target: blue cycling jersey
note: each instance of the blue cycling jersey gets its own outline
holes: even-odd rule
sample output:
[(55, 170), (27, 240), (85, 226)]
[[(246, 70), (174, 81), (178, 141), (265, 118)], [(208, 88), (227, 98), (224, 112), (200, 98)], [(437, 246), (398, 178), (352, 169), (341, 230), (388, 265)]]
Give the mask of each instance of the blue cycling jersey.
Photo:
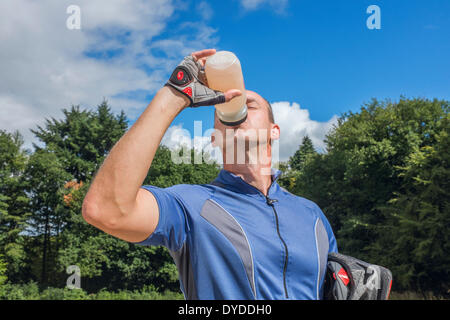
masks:
[(193, 185), (181, 184), (166, 188), (142, 186), (154, 195), (158, 203), (160, 215), (156, 229), (147, 239), (136, 244), (143, 245), (162, 245), (168, 248), (178, 269), (181, 289), (186, 299), (321, 299), (328, 253), (337, 251), (336, 241), (330, 225), (320, 208), (313, 202), (290, 193), (281, 187), (276, 181), (282, 171), (272, 169), (272, 181), (267, 196), (238, 176), (222, 168), (217, 178), (211, 184)]

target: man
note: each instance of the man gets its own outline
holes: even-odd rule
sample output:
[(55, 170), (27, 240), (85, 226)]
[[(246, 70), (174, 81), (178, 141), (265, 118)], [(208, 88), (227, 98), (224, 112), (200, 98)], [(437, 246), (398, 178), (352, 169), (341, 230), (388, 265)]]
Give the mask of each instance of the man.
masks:
[[(271, 142), (279, 138), (280, 128), (274, 121), (270, 104), (255, 92), (247, 91), (248, 118), (239, 125), (228, 127), (215, 118), (215, 132), (212, 136), (212, 143), (222, 149), (224, 166), (217, 178), (211, 184), (197, 185), (176, 185), (165, 189), (152, 186), (141, 186), (146, 176), (163, 135), (175, 117), (187, 106), (212, 105), (229, 101), (242, 94), (238, 89), (222, 93), (208, 88), (202, 71), (206, 58), (216, 52), (212, 49), (192, 53), (176, 68), (167, 84), (157, 94), (137, 121), (113, 148), (97, 174), (83, 203), (83, 216), (87, 222), (118, 238), (141, 245), (162, 245), (168, 248), (179, 270), (181, 288), (186, 299), (321, 299), (328, 253), (337, 251), (335, 238), (327, 220), (317, 205), (310, 201), (291, 194), (280, 187), (276, 181), (281, 172), (271, 169)], [(239, 152), (229, 153), (243, 141), (245, 146), (243, 160), (239, 161)], [(265, 150), (254, 156), (255, 143), (258, 149)], [(256, 136), (248, 133), (256, 131), (265, 133)]]

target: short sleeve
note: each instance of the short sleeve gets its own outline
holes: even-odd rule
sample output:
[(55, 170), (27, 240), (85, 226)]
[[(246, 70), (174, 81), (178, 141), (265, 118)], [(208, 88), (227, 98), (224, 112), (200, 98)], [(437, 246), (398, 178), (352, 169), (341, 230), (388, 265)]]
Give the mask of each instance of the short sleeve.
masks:
[(142, 188), (152, 193), (156, 199), (159, 209), (159, 218), (157, 226), (153, 233), (146, 239), (134, 244), (147, 246), (151, 245), (156, 246), (162, 245), (172, 251), (177, 251), (183, 244), (186, 238), (186, 217), (185, 208), (183, 204), (176, 194), (172, 192), (169, 188), (161, 188), (153, 186), (142, 186)]

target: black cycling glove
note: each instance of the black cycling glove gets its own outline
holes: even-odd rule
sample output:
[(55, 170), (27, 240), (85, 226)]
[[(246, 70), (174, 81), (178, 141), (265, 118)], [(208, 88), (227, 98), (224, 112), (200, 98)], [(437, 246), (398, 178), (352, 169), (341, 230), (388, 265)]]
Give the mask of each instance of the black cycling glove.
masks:
[(205, 72), (200, 62), (196, 61), (192, 55), (185, 57), (175, 69), (165, 86), (171, 86), (189, 98), (190, 102), (189, 107), (209, 106), (219, 104), (225, 102), (225, 97), (222, 92), (213, 90), (208, 87)]

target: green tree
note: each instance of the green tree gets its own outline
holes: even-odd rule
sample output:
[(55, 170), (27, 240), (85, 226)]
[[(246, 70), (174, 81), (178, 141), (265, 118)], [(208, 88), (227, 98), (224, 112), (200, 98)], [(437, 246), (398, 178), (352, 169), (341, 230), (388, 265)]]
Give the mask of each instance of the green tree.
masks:
[(4, 254), (4, 259), (8, 266), (8, 275), (11, 280), (18, 280), (19, 276), (24, 269), (26, 262), (26, 254), (24, 250), (24, 244), (20, 234), (26, 227), (26, 222), (29, 215), (28, 200), (25, 190), (27, 182), (24, 176), (24, 172), (28, 156), (26, 151), (23, 150), (23, 140), (19, 132), (10, 133), (0, 130), (0, 254)]
[[(406, 228), (407, 215), (406, 196), (419, 191), (418, 187), (413, 184), (418, 167), (413, 171), (405, 170), (411, 166), (412, 156), (418, 152), (437, 148), (439, 132), (444, 131), (441, 120), (448, 116), (449, 103), (447, 101), (420, 99), (408, 99), (402, 98), (397, 102), (380, 102), (375, 99), (363, 106), (358, 113), (349, 112), (340, 117), (337, 124), (326, 137), (327, 153), (313, 155), (296, 180), (294, 192), (316, 202), (324, 211), (331, 223), (337, 237), (339, 250), (367, 261), (382, 264), (394, 270), (394, 278), (401, 277), (401, 273), (413, 272), (411, 268), (402, 262), (415, 258), (411, 255), (409, 250), (394, 250), (394, 248), (407, 248), (397, 242), (399, 220), (393, 218), (386, 208), (392, 206), (391, 199), (397, 199), (398, 206), (395, 213), (399, 217), (403, 217), (405, 239), (402, 244), (418, 245), (425, 248), (420, 239), (412, 241), (415, 235)], [(422, 271), (429, 275), (435, 271), (428, 265), (423, 265)], [(443, 214), (434, 213), (444, 224), (446, 209), (439, 209)], [(413, 279), (408, 278), (404, 283), (397, 283), (399, 290)], [(433, 186), (446, 190), (446, 186), (441, 183)], [(423, 200), (425, 190), (423, 187), (418, 202)], [(445, 163), (441, 162), (438, 172), (444, 171)], [(431, 214), (426, 214), (427, 220), (432, 225)], [(439, 147), (440, 151), (434, 154), (443, 154), (445, 148)], [(395, 265), (403, 265), (403, 270), (395, 269)], [(409, 214), (417, 214), (416, 207)], [(445, 260), (440, 260), (448, 270)], [(418, 249), (424, 257), (422, 249)], [(410, 179), (405, 171), (409, 172)]]
[(281, 161), (273, 164), (273, 168), (278, 166), (278, 168), (282, 173), (280, 177), (279, 177), (277, 181), (280, 186), (286, 189), (291, 192), (292, 192), (295, 185), (295, 181), (298, 174), (298, 173), (290, 168), (289, 161)]
[(296, 187), (296, 182), (298, 178), (301, 174), (305, 167), (307, 162), (314, 156), (318, 154), (315, 150), (312, 141), (307, 134), (303, 138), (301, 143), (295, 153), (285, 162), (279, 162), (278, 164), (279, 168), (282, 172), (282, 176), (278, 179), (278, 183), (289, 191), (292, 192), (299, 192), (298, 187)]
[(26, 173), (29, 183), (28, 189), (31, 199), (31, 206), (32, 214), (28, 222), (28, 233), (35, 241), (34, 245), (38, 245), (41, 249), (38, 253), (41, 260), (40, 267), (35, 270), (35, 276), (39, 278), (41, 286), (48, 285), (49, 275), (55, 273), (55, 261), (60, 241), (59, 235), (65, 223), (67, 216), (63, 206), (64, 186), (66, 182), (71, 180), (74, 177), (66, 171), (62, 162), (55, 153), (45, 149), (39, 149), (30, 158), (27, 168)]
[(296, 170), (301, 171), (303, 168), (308, 158), (312, 155), (317, 153), (314, 148), (312, 141), (307, 134), (303, 138), (298, 150), (294, 153), (294, 155), (290, 157), (289, 162), (290, 167), (294, 170)]
[[(415, 148), (414, 152), (408, 157), (400, 175), (403, 179), (402, 187), (390, 201), (390, 206), (384, 209), (390, 219), (392, 227), (384, 234), (386, 239), (396, 243), (389, 256), (396, 262), (393, 268), (398, 276), (398, 281), (406, 288), (424, 293), (430, 291), (443, 296), (448, 296), (450, 288), (450, 259), (449, 255), (450, 249), (450, 190), (450, 136), (450, 118), (448, 114), (443, 118), (438, 120), (433, 139), (436, 143)], [(395, 233), (395, 238), (391, 237)]]
[(4, 263), (3, 257), (4, 256), (0, 255), (0, 292), (2, 287), (5, 282), (6, 284), (7, 278), (6, 273), (7, 269), (7, 265), (5, 261)]
[[(30, 221), (30, 232), (34, 237), (30, 241), (30, 251), (34, 258), (42, 261), (39, 268), (35, 268), (35, 274), (40, 273), (41, 286), (59, 284), (65, 275), (65, 270), (68, 265), (61, 265), (60, 261), (66, 261), (60, 255), (75, 251), (77, 247), (70, 246), (81, 244), (66, 241), (75, 222), (83, 225), (73, 228), (77, 231), (85, 231), (74, 236), (80, 239), (82, 247), (86, 247), (90, 240), (96, 242), (87, 236), (92, 235), (92, 227), (88, 226), (81, 217), (81, 210), (75, 211), (70, 209), (74, 190), (71, 186), (85, 186), (82, 191), (86, 190), (90, 180), (115, 142), (122, 136), (127, 127), (127, 120), (123, 112), (116, 116), (111, 111), (105, 100), (98, 106), (96, 111), (81, 110), (79, 106), (74, 106), (69, 110), (63, 109), (64, 118), (60, 120), (54, 118), (46, 120), (45, 124), (32, 131), (40, 141), (40, 145), (34, 145), (36, 151), (32, 156), (27, 170), (27, 174), (30, 185), (29, 191), (33, 210), (33, 215)], [(40, 243), (41, 250), (34, 250), (36, 243)]]
[[(122, 111), (118, 116), (113, 114), (106, 101), (103, 101), (97, 108), (96, 112), (85, 110), (81, 110), (79, 106), (72, 106), (70, 110), (63, 109), (64, 119), (60, 120), (53, 119), (46, 119), (45, 127), (38, 126), (37, 130), (31, 130), (36, 136), (45, 146), (44, 148), (55, 153), (62, 163), (67, 172), (71, 174), (78, 181), (86, 181), (90, 180), (101, 164), (109, 151), (127, 129), (128, 123), (124, 112)], [(34, 145), (37, 151), (43, 147)]]

